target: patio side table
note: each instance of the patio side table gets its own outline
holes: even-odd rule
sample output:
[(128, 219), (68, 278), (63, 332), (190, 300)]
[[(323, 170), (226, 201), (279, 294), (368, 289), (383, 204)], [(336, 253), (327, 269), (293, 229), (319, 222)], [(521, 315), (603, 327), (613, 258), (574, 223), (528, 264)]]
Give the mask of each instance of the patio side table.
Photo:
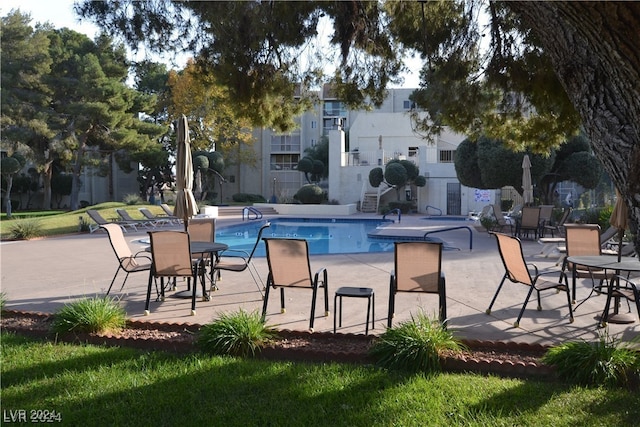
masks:
[[(373, 288), (361, 287), (341, 287), (335, 292), (334, 303), (334, 308), (339, 318), (339, 326), (342, 326), (342, 297), (359, 298), (367, 298), (367, 314), (365, 326), (365, 335), (368, 335), (370, 313), (372, 314), (371, 319), (371, 328), (375, 329), (375, 296)], [(334, 316), (334, 333), (336, 333), (336, 316)], [(338, 309), (337, 301), (339, 297), (340, 301), (340, 304)]]

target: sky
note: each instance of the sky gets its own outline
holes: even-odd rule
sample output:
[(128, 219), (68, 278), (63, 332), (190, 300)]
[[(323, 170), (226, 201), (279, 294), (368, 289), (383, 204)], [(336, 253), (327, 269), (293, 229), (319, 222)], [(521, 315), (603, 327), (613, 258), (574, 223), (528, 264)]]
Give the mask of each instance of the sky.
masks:
[[(31, 15), (32, 20), (31, 24), (50, 22), (56, 28), (61, 28), (66, 27), (87, 35), (93, 39), (99, 30), (96, 26), (85, 20), (80, 23), (79, 19), (73, 11), (73, 6), (74, 0), (3, 0), (0, 4), (0, 16), (5, 16), (13, 9), (18, 9)], [(417, 72), (404, 75), (405, 82), (401, 85), (392, 87), (418, 88), (419, 84), (419, 77)], [(421, 67), (418, 59), (409, 59), (407, 63), (412, 69), (417, 70)], [(187, 57), (179, 59), (173, 58), (173, 62), (177, 62), (181, 66), (185, 65)], [(162, 58), (153, 58), (158, 62), (167, 62), (169, 68), (175, 68), (175, 65), (169, 63), (169, 61), (162, 61)]]

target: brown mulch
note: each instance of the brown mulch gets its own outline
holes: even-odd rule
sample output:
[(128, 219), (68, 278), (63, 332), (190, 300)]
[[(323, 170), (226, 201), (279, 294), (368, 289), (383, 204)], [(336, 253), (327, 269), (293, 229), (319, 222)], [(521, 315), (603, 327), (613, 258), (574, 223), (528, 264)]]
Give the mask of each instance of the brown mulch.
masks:
[[(279, 332), (278, 339), (262, 351), (267, 358), (318, 361), (327, 361), (366, 362), (368, 351), (377, 337), (350, 334), (314, 333), (283, 330)], [(537, 368), (542, 368), (543, 374), (548, 374), (550, 368), (540, 362), (546, 348), (512, 343), (476, 341), (466, 341), (467, 350), (460, 353), (447, 354), (445, 364), (458, 371), (465, 370), (495, 373), (518, 376), (529, 375)], [(191, 351), (195, 348), (196, 334), (201, 325), (130, 322), (127, 328), (115, 334), (84, 334), (91, 336), (90, 342), (101, 342), (124, 346), (164, 350)], [(5, 330), (27, 335), (43, 337), (50, 336), (51, 316), (38, 313), (4, 312), (0, 321), (0, 327)], [(73, 341), (86, 340), (75, 335)]]

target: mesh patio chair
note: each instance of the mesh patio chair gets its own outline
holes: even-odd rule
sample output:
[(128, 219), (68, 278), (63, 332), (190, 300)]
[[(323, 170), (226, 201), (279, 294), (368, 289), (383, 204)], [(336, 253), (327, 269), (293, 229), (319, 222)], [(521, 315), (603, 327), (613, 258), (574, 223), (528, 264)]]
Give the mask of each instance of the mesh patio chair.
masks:
[(616, 275), (617, 285), (612, 287), (611, 292), (608, 293), (604, 311), (601, 320), (601, 326), (606, 326), (609, 316), (609, 311), (611, 304), (611, 298), (625, 298), (629, 302), (635, 302), (639, 318), (640, 318), (640, 286), (627, 278)]
[(316, 298), (319, 287), (324, 288), (325, 317), (329, 315), (328, 285), (328, 277), (326, 268), (321, 268), (312, 277), (307, 241), (303, 239), (293, 239), (265, 238), (267, 260), (269, 271), (261, 318), (265, 319), (267, 310), (269, 293), (271, 288), (280, 288), (281, 300), (281, 313), (285, 313), (285, 288), (297, 288), (308, 289), (312, 291), (311, 309), (309, 329), (313, 330), (315, 316)]
[(390, 279), (388, 327), (391, 328), (395, 310), (395, 300), (397, 292), (417, 292), (435, 294), (439, 295), (438, 316), (441, 322), (445, 324), (447, 316), (446, 305), (445, 277), (441, 269), (442, 243), (424, 242), (394, 242), (394, 269), (391, 274)]
[(124, 288), (128, 277), (130, 273), (149, 271), (151, 266), (151, 258), (147, 252), (143, 251), (133, 254), (124, 237), (122, 228), (119, 224), (106, 224), (99, 226), (107, 232), (111, 245), (119, 264), (108, 289), (105, 295), (109, 295), (120, 269), (126, 272), (125, 278), (121, 286), (120, 291)]
[(550, 224), (553, 213), (554, 205), (540, 205), (539, 226), (538, 235), (543, 238), (546, 230), (546, 225)]
[(522, 215), (519, 222), (517, 226), (517, 234), (520, 239), (524, 233), (528, 237), (530, 232), (534, 232), (534, 238), (537, 239), (539, 229), (540, 225), (540, 207), (528, 207), (524, 206), (522, 210)]
[(486, 312), (487, 314), (491, 314), (492, 307), (496, 300), (498, 295), (507, 279), (513, 283), (519, 283), (528, 286), (529, 290), (526, 297), (517, 319), (514, 323), (514, 327), (518, 328), (522, 316), (532, 293), (535, 290), (537, 294), (538, 304), (538, 312), (542, 309), (541, 305), (540, 292), (546, 290), (553, 289), (566, 292), (567, 296), (567, 304), (569, 309), (570, 323), (574, 320), (569, 288), (566, 276), (562, 270), (560, 273), (560, 277), (557, 281), (549, 280), (545, 280), (543, 276), (552, 274), (557, 276), (558, 272), (554, 271), (539, 273), (537, 266), (534, 264), (528, 264), (525, 260), (520, 239), (519, 238), (500, 233), (491, 233), (496, 235), (499, 252), (505, 269), (505, 273)]
[(511, 218), (505, 218), (502, 211), (500, 204), (497, 203), (493, 205), (493, 212), (496, 223), (492, 229), (492, 231), (496, 231), (501, 232), (506, 228), (508, 228), (510, 233), (513, 233), (513, 227)]
[(211, 272), (211, 276), (213, 280), (212, 288), (217, 288), (217, 281), (221, 279), (220, 271), (242, 272), (248, 270), (261, 295), (263, 296), (263, 290), (265, 286), (255, 266), (251, 261), (261, 240), (263, 232), (270, 226), (270, 223), (266, 223), (259, 229), (257, 237), (252, 250), (248, 252), (236, 249), (229, 249), (222, 251), (214, 262)]
[[(215, 234), (216, 218), (193, 218), (189, 220), (187, 227), (187, 231), (192, 242), (215, 242)], [(213, 266), (215, 260), (211, 260), (211, 253), (202, 253), (198, 254), (192, 254), (192, 257), (196, 259), (202, 259), (205, 265)], [(213, 276), (213, 268), (210, 272), (210, 277), (212, 285), (212, 289), (215, 289), (215, 284)]]
[[(149, 315), (150, 302), (152, 285), (158, 278), (162, 280), (159, 293), (156, 285), (156, 292), (159, 294), (157, 300), (164, 301), (165, 297), (165, 287), (163, 281), (165, 278), (169, 280), (180, 277), (193, 279), (194, 287), (197, 286), (197, 279), (200, 275), (202, 286), (202, 299), (206, 301), (206, 296), (202, 264), (201, 262), (193, 263), (190, 251), (190, 242), (189, 235), (183, 231), (149, 231), (150, 246), (152, 257), (152, 262), (149, 276), (145, 308), (145, 315)], [(191, 315), (195, 315), (196, 297), (197, 292), (193, 289), (192, 296)]]
[(564, 230), (564, 225), (568, 220), (571, 214), (572, 210), (570, 207), (565, 208), (561, 217), (559, 221), (555, 224), (550, 223), (543, 226), (544, 234), (550, 232), (552, 237), (555, 237), (556, 232), (561, 237), (565, 235)]
[[(566, 240), (566, 256), (575, 256), (602, 255), (601, 229), (599, 225), (595, 224), (568, 224), (565, 226)], [(605, 280), (609, 280), (613, 277), (614, 272), (577, 265), (566, 261), (566, 257), (563, 263), (563, 271), (570, 271), (572, 278), (572, 287), (573, 303), (577, 301), (576, 294), (576, 283), (577, 279), (590, 279), (592, 283), (590, 292), (583, 302), (587, 299), (595, 292), (600, 293), (607, 288), (604, 284)], [(596, 286), (596, 281), (600, 282)]]

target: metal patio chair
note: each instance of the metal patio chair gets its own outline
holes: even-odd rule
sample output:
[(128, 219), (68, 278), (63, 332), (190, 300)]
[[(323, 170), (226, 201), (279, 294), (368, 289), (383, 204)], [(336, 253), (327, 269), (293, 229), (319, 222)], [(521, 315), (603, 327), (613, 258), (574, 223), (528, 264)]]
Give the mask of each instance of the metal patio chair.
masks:
[(99, 226), (107, 232), (112, 248), (118, 260), (118, 268), (115, 273), (106, 294), (109, 295), (118, 274), (121, 269), (127, 273), (121, 286), (120, 291), (124, 288), (128, 277), (130, 273), (149, 271), (151, 267), (151, 258), (148, 252), (142, 251), (133, 254), (124, 237), (122, 227), (117, 224), (112, 223)]

